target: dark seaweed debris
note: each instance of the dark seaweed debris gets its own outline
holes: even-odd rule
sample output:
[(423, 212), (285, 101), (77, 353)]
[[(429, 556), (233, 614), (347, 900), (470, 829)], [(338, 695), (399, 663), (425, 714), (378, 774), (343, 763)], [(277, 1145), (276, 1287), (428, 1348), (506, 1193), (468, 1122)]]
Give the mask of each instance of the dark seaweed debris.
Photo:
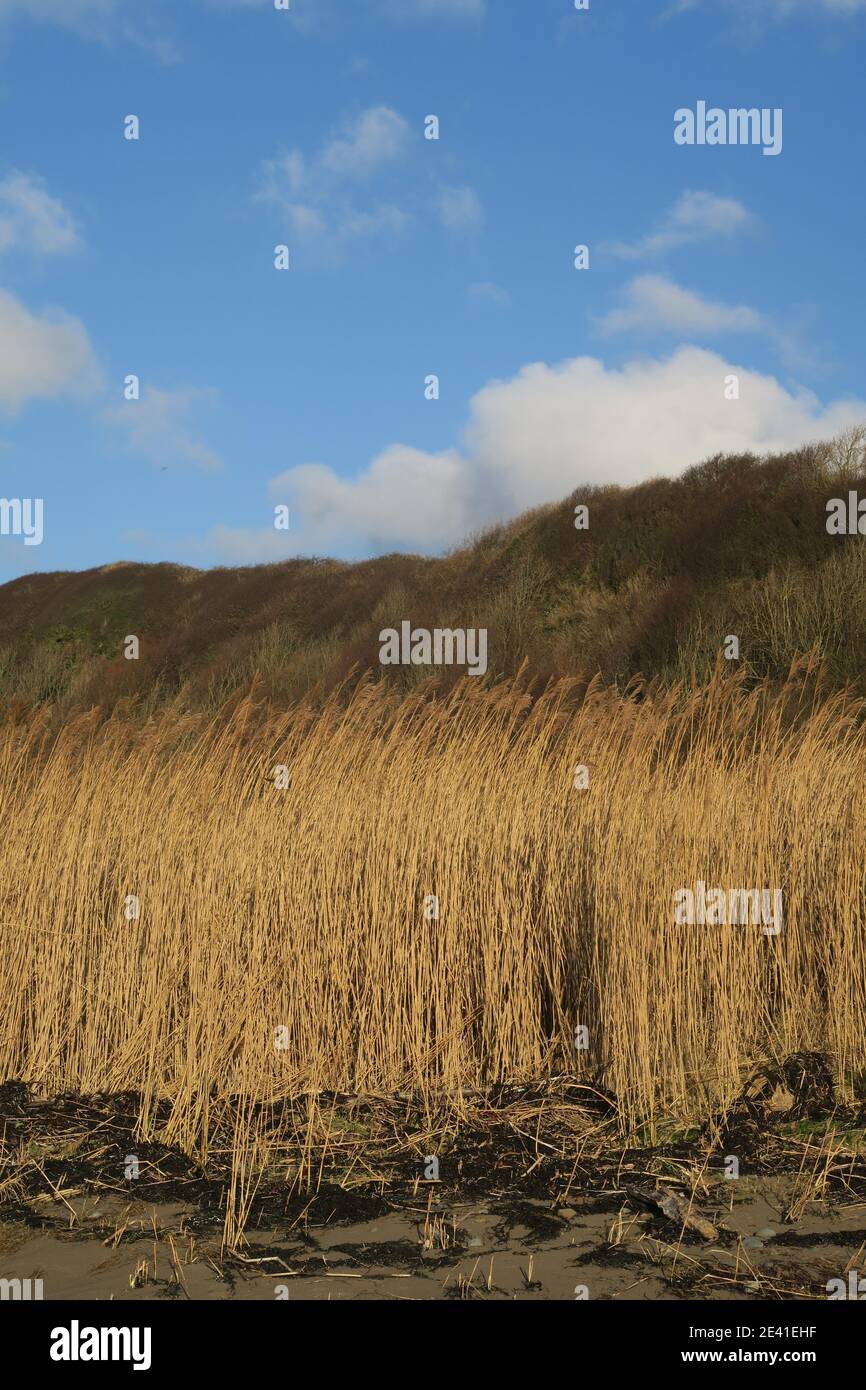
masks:
[[(59, 1188), (75, 1187), (86, 1193), (116, 1193), (131, 1200), (185, 1206), (190, 1229), (203, 1232), (222, 1221), (231, 1173), (232, 1136), (238, 1111), (255, 1120), (272, 1144), (274, 1162), (257, 1187), (249, 1213), (250, 1228), (285, 1228), (304, 1244), (307, 1228), (361, 1223), (393, 1211), (413, 1209), (432, 1192), (441, 1206), (481, 1197), (498, 1208), (503, 1224), (526, 1226), (530, 1239), (552, 1239), (564, 1228), (555, 1208), (579, 1199), (597, 1211), (617, 1211), (626, 1187), (693, 1171), (720, 1172), (729, 1154), (738, 1155), (742, 1175), (797, 1173), (803, 1161), (803, 1146), (781, 1130), (786, 1122), (825, 1120), (838, 1128), (856, 1124), (857, 1115), (836, 1104), (830, 1061), (823, 1053), (803, 1052), (755, 1070), (732, 1106), (674, 1141), (655, 1145), (624, 1145), (616, 1127), (617, 1099), (601, 1087), (564, 1076), (528, 1085), (502, 1084), (461, 1098), (461, 1107), (431, 1111), (429, 1099), (401, 1094), (363, 1096), (317, 1093), (265, 1105), (226, 1101), (217, 1107), (204, 1166), (178, 1148), (142, 1136), (143, 1101), (134, 1093), (38, 1098), (19, 1079), (0, 1085), (0, 1151), (13, 1175), (0, 1196), (0, 1219), (59, 1226), (69, 1223), (54, 1203), (32, 1205)], [(827, 1194), (866, 1195), (866, 1158), (849, 1156), (827, 1173)], [(148, 1136), (158, 1136), (172, 1116), (169, 1102), (148, 1108)], [(440, 1182), (425, 1182), (425, 1155), (437, 1155)], [(128, 1155), (138, 1158), (138, 1179), (124, 1176)], [(303, 1159), (314, 1183), (302, 1182)]]

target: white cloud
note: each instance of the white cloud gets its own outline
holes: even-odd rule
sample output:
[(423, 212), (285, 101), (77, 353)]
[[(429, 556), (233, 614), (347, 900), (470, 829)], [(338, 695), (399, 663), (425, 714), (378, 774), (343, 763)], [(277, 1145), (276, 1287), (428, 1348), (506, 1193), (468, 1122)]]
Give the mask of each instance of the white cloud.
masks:
[(238, 529), (223, 526), (212, 529), (208, 539), (222, 557), (232, 563), (251, 563), (282, 559), (299, 552), (320, 554), (361, 549), (380, 553), (400, 547), (429, 549), (430, 536), (461, 536), (464, 518), (470, 508), (460, 455), (455, 449), (432, 454), (398, 443), (383, 450), (358, 479), (341, 478), (330, 468), (317, 464), (301, 465), (271, 480), (268, 488), (273, 504), (288, 504), (294, 529), (297, 520), (301, 528), (286, 533), (270, 528), (260, 530)]
[(74, 32), (87, 39), (106, 43), (123, 39), (140, 46), (162, 63), (169, 64), (177, 61), (178, 53), (172, 39), (154, 28), (160, 22), (159, 5), (153, 0), (138, 0), (137, 5), (121, 4), (119, 0), (0, 0), (0, 24), (21, 19), (54, 24)]
[(385, 166), (401, 156), (407, 148), (409, 129), (406, 120), (390, 107), (378, 106), (365, 111), (353, 122), (347, 123), (342, 133), (326, 144), (319, 157), (319, 171), (342, 179), (358, 180), (369, 179)]
[[(405, 118), (392, 108), (382, 105), (367, 109), (345, 124), (311, 156), (296, 147), (263, 164), (255, 200), (277, 206), (286, 224), (285, 232), (306, 245), (308, 252), (324, 259), (339, 259), (348, 241), (382, 234), (399, 235), (412, 220), (410, 196), (402, 186), (395, 194), (388, 181), (410, 152), (413, 132)], [(480, 226), (484, 213), (477, 192), (466, 185), (441, 187), (433, 198), (433, 208), (443, 226), (454, 232), (465, 232)]]
[(388, 106), (371, 107), (346, 124), (309, 159), (297, 148), (265, 163), (256, 199), (277, 206), (287, 220), (289, 230), (297, 239), (316, 244), (320, 252), (336, 253), (343, 241), (382, 232), (400, 232), (409, 220), (408, 214), (390, 199), (376, 199), (360, 208), (355, 201), (360, 187), (371, 183), (401, 161), (409, 146), (409, 126), (405, 119)]
[(663, 275), (636, 276), (625, 288), (622, 294), (623, 304), (599, 318), (598, 324), (604, 333), (612, 334), (627, 331), (641, 333), (674, 332), (680, 335), (712, 335), (728, 332), (771, 332), (770, 326), (760, 313), (745, 305), (730, 306), (705, 299), (697, 293), (683, 288)]
[[(786, 390), (774, 377), (731, 364), (717, 354), (695, 347), (681, 347), (667, 359), (634, 361), (617, 370), (592, 357), (573, 358), (558, 365), (530, 364), (509, 380), (489, 383), (472, 399), (462, 447), (432, 454), (397, 443), (384, 450), (355, 478), (346, 478), (319, 464), (290, 469), (269, 485), (273, 501), (289, 504), (294, 529), (278, 542), (272, 530), (240, 531), (223, 526), (208, 539), (232, 563), (338, 550), (355, 555), (399, 548), (434, 552), (461, 540), (475, 527), (563, 497), (581, 485), (596, 483), (633, 483), (661, 474), (674, 475), (715, 452), (778, 451), (833, 434), (850, 422), (866, 419), (866, 401), (838, 401), (825, 406), (808, 390)], [(732, 372), (739, 376), (739, 401), (725, 399), (725, 378)]]
[(74, 219), (62, 203), (47, 192), (43, 181), (34, 175), (14, 171), (0, 182), (0, 252), (20, 247), (40, 254), (60, 254), (72, 252), (80, 248), (81, 240)]
[(469, 186), (444, 188), (438, 195), (437, 206), (440, 218), (445, 227), (453, 231), (470, 230), (479, 226), (483, 218), (482, 206), (476, 192)]
[(88, 335), (80, 320), (57, 309), (46, 310), (41, 315), (33, 314), (8, 291), (0, 290), (0, 406), (13, 411), (31, 399), (86, 395), (99, 388), (100, 376)]
[(739, 200), (700, 191), (686, 191), (664, 217), (656, 230), (634, 243), (613, 243), (609, 249), (616, 255), (630, 259), (640, 259), (660, 255), (692, 243), (715, 239), (730, 239), (750, 229), (755, 220)]
[(126, 433), (128, 446), (155, 464), (166, 465), (179, 463), (192, 465), (206, 472), (214, 472), (222, 468), (222, 459), (203, 442), (189, 424), (189, 417), (200, 403), (211, 404), (216, 396), (211, 389), (189, 388), (168, 391), (146, 385), (139, 400), (126, 401), (105, 410), (102, 415), (106, 422), (120, 428)]

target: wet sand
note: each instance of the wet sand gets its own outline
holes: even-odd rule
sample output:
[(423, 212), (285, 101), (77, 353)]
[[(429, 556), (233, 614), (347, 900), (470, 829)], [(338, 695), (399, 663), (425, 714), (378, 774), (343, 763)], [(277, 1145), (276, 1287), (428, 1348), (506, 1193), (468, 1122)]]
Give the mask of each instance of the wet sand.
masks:
[(151, 1112), (151, 1138), (139, 1134), (141, 1102), (134, 1094), (40, 1097), (16, 1080), (0, 1087), (0, 1300), (24, 1292), (15, 1281), (40, 1280), (43, 1300), (397, 1299), (674, 1300), (828, 1300), (828, 1281), (866, 1275), (866, 1104), (841, 1105), (822, 1054), (794, 1054), (779, 1067), (759, 1070), (727, 1111), (647, 1144), (624, 1146), (611, 1094), (564, 1077), (527, 1086), (499, 1086), (437, 1119), (408, 1095), (304, 1097), (259, 1111), (256, 1123), (270, 1126), (266, 1160), (249, 1183), (243, 1235), (225, 1225), (228, 1194), (238, 1174), (232, 1109), (214, 1130), (204, 1164), (156, 1137), (172, 1113), (167, 1103)]
[(866, 1262), (866, 1202), (831, 1207), (817, 1202), (794, 1224), (780, 1219), (791, 1194), (791, 1180), (728, 1183), (700, 1206), (717, 1223), (718, 1241), (681, 1233), (649, 1212), (635, 1211), (630, 1200), (576, 1196), (571, 1206), (557, 1210), (542, 1202), (513, 1204), (450, 1204), (442, 1210), (420, 1198), (417, 1207), (358, 1222), (322, 1219), (248, 1233), (247, 1243), (235, 1252), (222, 1251), (220, 1224), (178, 1204), (156, 1205), (104, 1197), (46, 1202), (46, 1230), (24, 1221), (6, 1220), (0, 1226), (0, 1279), (42, 1279), (44, 1300), (257, 1299), (433, 1299), (609, 1300), (710, 1299), (827, 1299), (826, 1281)]

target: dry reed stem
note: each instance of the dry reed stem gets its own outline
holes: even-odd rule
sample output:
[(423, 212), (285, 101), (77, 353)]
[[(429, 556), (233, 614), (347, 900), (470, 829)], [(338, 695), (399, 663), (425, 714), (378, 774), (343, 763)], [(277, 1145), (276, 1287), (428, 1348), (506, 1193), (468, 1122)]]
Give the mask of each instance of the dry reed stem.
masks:
[[(168, 711), (139, 728), (93, 713), (54, 731), (42, 715), (0, 728), (0, 908), (0, 1077), (25, 1079), (44, 1094), (130, 1090), (141, 1094), (143, 1134), (159, 1099), (173, 1103), (164, 1138), (206, 1158), (208, 1139), (229, 1103), (278, 1100), (309, 1092), (382, 1093), (404, 1090), (460, 1105), (463, 1089), (566, 1072), (614, 1091), (626, 1131), (666, 1113), (688, 1118), (728, 1104), (755, 1059), (820, 1048), (833, 1057), (843, 1098), (865, 1067), (866, 755), (861, 706), (844, 693), (819, 701), (797, 672), (780, 692), (720, 675), (699, 693), (635, 689), (628, 695), (562, 681), (533, 701), (520, 679), (499, 685), (468, 679), (444, 700), (421, 688), (401, 701), (370, 680), (316, 708), (271, 711), (252, 693), (212, 719)], [(672, 894), (699, 879), (722, 886), (783, 888), (785, 927), (773, 938), (754, 926), (675, 926)], [(225, 1236), (234, 1245), (263, 1163), (259, 1135), (236, 1132), (238, 1170)], [(311, 1148), (300, 1156), (299, 1185), (317, 1185)], [(589, 1028), (589, 1052), (572, 1048), (577, 1023)], [(591, 771), (587, 791), (572, 785), (578, 762)], [(124, 901), (139, 897), (140, 919), (125, 921)], [(439, 920), (424, 918), (429, 894), (439, 897)], [(288, 788), (274, 787), (276, 765), (288, 767)]]

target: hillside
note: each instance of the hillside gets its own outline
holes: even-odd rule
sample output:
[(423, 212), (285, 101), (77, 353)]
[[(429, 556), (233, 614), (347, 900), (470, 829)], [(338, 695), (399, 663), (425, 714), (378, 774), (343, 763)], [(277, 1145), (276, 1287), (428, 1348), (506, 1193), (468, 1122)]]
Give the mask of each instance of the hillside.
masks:
[[(86, 572), (33, 574), (0, 586), (0, 698), (5, 708), (52, 700), (63, 712), (133, 700), (146, 710), (176, 697), (192, 707), (212, 707), (258, 675), (276, 702), (331, 688), (355, 669), (373, 668), (388, 680), (416, 685), (431, 669), (379, 667), (379, 631), (408, 619), (416, 626), (487, 627), (491, 673), (512, 674), (525, 659), (534, 678), (567, 673), (625, 683), (633, 676), (704, 679), (729, 633), (740, 638), (741, 661), (758, 675), (785, 676), (793, 659), (814, 647), (834, 684), (862, 684), (866, 666), (865, 553), (861, 539), (827, 535), (826, 501), (866, 482), (862, 448), (852, 454), (849, 441), (766, 458), (716, 456), (675, 479), (659, 479), (631, 488), (589, 488), (490, 530), (443, 558), (391, 555), (356, 564), (320, 559), (205, 572), (167, 564), (112, 563)], [(140, 637), (140, 660), (125, 661), (121, 648), (128, 633)], [(589, 506), (589, 529), (575, 530), (573, 509), (580, 503)], [(457, 668), (438, 669), (435, 677), (450, 684), (461, 674)]]

